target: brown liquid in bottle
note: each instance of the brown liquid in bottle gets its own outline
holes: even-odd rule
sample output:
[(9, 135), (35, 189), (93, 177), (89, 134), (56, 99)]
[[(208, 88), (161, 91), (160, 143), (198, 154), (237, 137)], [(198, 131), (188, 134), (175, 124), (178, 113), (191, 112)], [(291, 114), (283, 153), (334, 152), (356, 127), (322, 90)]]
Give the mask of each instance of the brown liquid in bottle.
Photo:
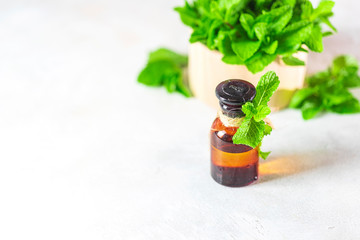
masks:
[(259, 159), (258, 152), (258, 148), (254, 148), (240, 144), (233, 144), (232, 139), (237, 130), (237, 127), (228, 127), (224, 126), (220, 119), (216, 118), (212, 125), (210, 133), (211, 145), (211, 175), (214, 180), (219, 183), (226, 186), (235, 187), (246, 186), (257, 180), (258, 176), (258, 163)]

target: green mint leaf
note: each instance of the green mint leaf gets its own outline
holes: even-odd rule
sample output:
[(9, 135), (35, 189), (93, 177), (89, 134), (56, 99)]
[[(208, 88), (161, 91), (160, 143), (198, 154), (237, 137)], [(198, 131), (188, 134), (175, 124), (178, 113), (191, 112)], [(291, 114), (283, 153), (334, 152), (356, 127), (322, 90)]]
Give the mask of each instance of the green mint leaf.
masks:
[(263, 9), (269, 8), (271, 5), (271, 1), (267, 0), (255, 0), (255, 10), (260, 11)]
[(269, 155), (271, 152), (272, 151), (264, 152), (260, 150), (259, 152), (259, 156), (264, 160), (266, 160)]
[(278, 76), (272, 71), (268, 71), (270, 72), (265, 73), (260, 79), (256, 87), (256, 95), (253, 101), (254, 106), (257, 107), (261, 105), (267, 105), (271, 97), (279, 85), (280, 83)]
[(224, 54), (224, 56), (228, 56), (235, 55), (231, 47), (231, 40), (229, 34), (229, 32), (224, 30), (220, 30), (218, 33), (217, 37), (214, 41), (216, 45), (220, 52)]
[(242, 11), (246, 8), (250, 0), (242, 0), (240, 1), (235, 1), (232, 5), (231, 7), (226, 9), (225, 20), (227, 22), (232, 25), (238, 23), (239, 16)]
[(320, 18), (323, 23), (324, 23), (329, 27), (335, 32), (337, 32), (337, 30), (329, 20), (328, 17), (322, 17)]
[(160, 86), (164, 84), (164, 80), (166, 75), (170, 75), (175, 72), (179, 72), (181, 70), (175, 66), (174, 63), (173, 63), (166, 60), (160, 60), (158, 61), (149, 63), (141, 72), (138, 77), (138, 82), (142, 83), (149, 86)]
[(292, 66), (303, 66), (305, 65), (304, 61), (301, 60), (295, 57), (291, 56), (285, 56), (287, 57), (283, 57), (282, 60), (283, 60), (285, 64)]
[(264, 134), (265, 136), (270, 135), (272, 131), (272, 127), (266, 124), (265, 123)]
[(221, 10), (219, 6), (218, 2), (214, 1), (211, 1), (210, 4), (210, 11), (212, 15), (213, 15), (216, 20), (220, 20), (224, 19), (224, 11)]
[(318, 25), (313, 25), (311, 32), (309, 36), (305, 41), (305, 43), (309, 48), (311, 50), (317, 52), (322, 52), (323, 50), (323, 40), (322, 42), (323, 35), (321, 29), (322, 28)]
[(315, 88), (304, 88), (299, 90), (294, 94), (294, 95), (291, 100), (289, 106), (291, 108), (301, 108), (302, 105), (305, 100), (311, 96), (313, 96), (316, 92), (317, 94), (317, 89)]
[(259, 122), (265, 118), (265, 117), (271, 113), (271, 111), (269, 107), (265, 105), (261, 105), (257, 107), (256, 112), (253, 116), (255, 121), (258, 122)]
[(244, 114), (245, 114), (247, 118), (252, 118), (256, 113), (257, 115), (257, 111), (254, 106), (252, 102), (247, 102), (242, 106), (242, 110)]
[(199, 16), (195, 8), (192, 6), (186, 1), (185, 2), (185, 6), (183, 7), (177, 7), (173, 9), (178, 12), (183, 23), (188, 26), (192, 27), (196, 27), (199, 23), (200, 21)]
[(254, 31), (256, 36), (259, 40), (259, 41), (263, 42), (264, 41), (267, 34), (267, 23), (261, 22), (260, 23), (256, 23), (254, 26)]
[[(205, 0), (200, 0), (196, 1), (193, 1), (194, 6), (198, 11), (201, 15), (206, 15), (210, 14), (210, 9), (211, 1)], [(188, 0), (184, 0), (186, 1)]]
[(244, 61), (240, 59), (241, 58), (236, 55), (227, 55), (229, 56), (224, 56), (222, 59), (222, 61), (228, 64), (233, 64), (237, 65), (244, 64)]
[(310, 25), (312, 25), (311, 21), (307, 20), (299, 20), (301, 21), (294, 22), (286, 26), (286, 27), (283, 31), (281, 36), (285, 36), (288, 35), (293, 34), (309, 26)]
[(264, 135), (264, 131), (265, 125), (264, 121), (256, 122), (253, 118), (249, 118), (251, 119), (245, 117), (244, 121), (241, 124), (237, 131), (233, 137), (233, 143), (236, 144), (243, 144), (249, 146), (253, 148), (257, 147), (261, 142)]
[(327, 82), (331, 77), (331, 76), (328, 70), (320, 72), (319, 72), (313, 75), (306, 78), (306, 80), (305, 80), (309, 87), (315, 87), (319, 85)]
[(302, 112), (303, 119), (307, 120), (313, 118), (322, 110), (321, 106), (321, 102), (318, 99), (314, 98), (316, 99), (311, 99), (305, 100), (305, 101), (301, 108)]
[(201, 42), (204, 44), (206, 44), (207, 34), (203, 29), (198, 29), (194, 31), (193, 32), (190, 37), (189, 41), (190, 43)]
[(347, 90), (343, 88), (339, 88), (341, 89), (337, 89), (334, 91), (328, 91), (328, 89), (323, 89), (322, 96), (323, 100), (322, 101), (324, 106), (329, 108), (329, 110), (332, 106), (341, 104), (350, 100), (353, 98), (352, 94)]
[(322, 37), (325, 37), (333, 35), (334, 33), (330, 31), (327, 31), (322, 33)]
[(290, 5), (286, 5), (281, 7), (272, 9), (272, 10), (256, 18), (256, 22), (262, 22), (269, 23), (269, 31), (275, 33), (280, 33), (289, 22), (292, 17), (293, 11), (291, 6)]
[(164, 83), (163, 83), (166, 89), (169, 93), (172, 93), (176, 91), (177, 85), (177, 80), (179, 76), (177, 74), (173, 74), (173, 75), (164, 76)]
[(186, 66), (188, 62), (188, 57), (185, 55), (179, 54), (175, 52), (165, 48), (159, 48), (158, 50), (154, 51), (149, 54), (149, 59), (148, 61), (149, 63), (163, 60), (169, 61), (175, 64), (182, 66)]
[(348, 88), (360, 87), (360, 77), (356, 74), (351, 74), (351, 75), (349, 74), (344, 80), (344, 86)]
[(338, 86), (340, 82), (344, 87), (348, 88), (360, 86), (360, 78), (358, 74), (359, 66), (359, 65), (357, 61), (354, 57), (347, 55), (343, 55), (336, 58), (335, 58), (331, 67), (329, 71), (329, 73), (332, 77), (336, 76), (337, 78)]
[(296, 52), (301, 46), (304, 41), (308, 38), (311, 33), (312, 27), (312, 23), (308, 21), (299, 21), (286, 27), (282, 33), (280, 38), (279, 39), (279, 47), (277, 52), (280, 54), (291, 53)]
[(268, 115), (272, 112), (271, 111), (270, 108), (266, 105), (261, 105), (256, 108), (252, 102), (247, 102), (242, 106), (242, 110), (244, 114), (245, 114), (247, 118), (251, 118), (253, 117), (256, 122), (260, 122), (262, 120)]
[(214, 20), (211, 24), (210, 28), (208, 32), (207, 45), (209, 49), (214, 50), (216, 49), (216, 41), (215, 41), (217, 37), (218, 29), (223, 23), (222, 21), (218, 20)]
[(261, 42), (260, 41), (242, 40), (244, 41), (233, 42), (232, 45), (231, 44), (233, 50), (239, 58), (243, 61), (245, 61), (255, 54), (255, 53), (259, 48), (261, 44)]
[(254, 38), (254, 34), (253, 27), (252, 29), (254, 23), (254, 19), (250, 14), (244, 13), (240, 15), (240, 21), (241, 25), (247, 33), (250, 39)]
[(284, 6), (284, 7), (277, 9), (278, 13), (278, 17), (275, 21), (274, 20), (270, 26), (270, 31), (272, 31), (275, 33), (280, 33), (290, 21), (293, 15), (293, 11), (291, 6), (287, 5)]
[(332, 75), (343, 74), (343, 76), (345, 72), (349, 74), (353, 74), (358, 72), (359, 66), (358, 62), (357, 62), (356, 58), (353, 57), (349, 55), (343, 55), (336, 57), (333, 61), (331, 68), (331, 73)]
[(282, 0), (283, 4), (286, 5), (290, 5), (292, 8), (296, 6), (295, 5), (297, 1), (298, 0)]
[(157, 50), (150, 53), (148, 62), (144, 69), (140, 73), (138, 77), (137, 81), (148, 86), (157, 87), (164, 86), (169, 93), (178, 92), (186, 97), (190, 97), (191, 93), (188, 87), (185, 83), (185, 76), (183, 72), (187, 66), (188, 57), (174, 52), (168, 49), (161, 48)]
[(265, 67), (275, 60), (277, 55), (276, 54), (270, 55), (260, 52), (255, 53), (252, 57), (245, 61), (245, 64), (248, 70), (254, 74), (261, 71), (265, 69)]
[(325, 0), (321, 1), (316, 9), (315, 8), (311, 17), (312, 19), (316, 19), (318, 17), (324, 17), (332, 15), (332, 8), (333, 8), (335, 3), (333, 1), (329, 0)]
[(241, 0), (219, 0), (219, 8), (222, 9), (229, 9), (234, 6), (238, 5), (243, 1)]
[(206, 18), (201, 20), (201, 24), (199, 24), (199, 26), (195, 28), (193, 28), (194, 30), (189, 39), (190, 43), (200, 42), (206, 45), (207, 42), (208, 32), (211, 26), (213, 21), (219, 19), (214, 19)]
[(276, 40), (272, 42), (268, 45), (262, 46), (262, 50), (266, 53), (270, 55), (274, 54), (276, 52), (278, 45), (278, 41)]
[(338, 105), (332, 106), (331, 111), (337, 113), (344, 114), (359, 113), (360, 111), (360, 105), (359, 101), (355, 98), (351, 98), (353, 99), (349, 99), (349, 100)]
[(310, 1), (306, 1), (302, 3), (301, 4), (301, 19), (305, 20), (309, 20), (311, 17), (313, 13), (313, 9), (314, 10), (311, 2)]

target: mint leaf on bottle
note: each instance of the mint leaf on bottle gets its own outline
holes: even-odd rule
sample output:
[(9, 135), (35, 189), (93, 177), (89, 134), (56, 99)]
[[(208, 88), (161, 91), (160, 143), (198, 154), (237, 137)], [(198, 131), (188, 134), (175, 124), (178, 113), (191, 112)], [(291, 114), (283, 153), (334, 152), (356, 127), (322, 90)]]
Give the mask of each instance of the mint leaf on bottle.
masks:
[(274, 71), (269, 71), (263, 75), (260, 79), (256, 87), (256, 95), (253, 101), (253, 103), (255, 107), (256, 108), (261, 105), (265, 105), (266, 106), (270, 99), (273, 94), (278, 87), (280, 83), (278, 77)]
[(243, 144), (254, 148), (258, 147), (260, 155), (263, 159), (266, 159), (270, 152), (261, 152), (260, 147), (263, 139), (265, 135), (269, 135), (271, 133), (272, 129), (264, 120), (271, 111), (268, 105), (269, 100), (275, 91), (278, 87), (280, 82), (277, 75), (273, 71), (269, 71), (261, 77), (256, 87), (256, 95), (253, 102), (247, 102), (242, 106), (242, 110), (245, 115), (244, 119), (233, 137), (233, 144)]
[(261, 158), (265, 160), (269, 155), (271, 152), (270, 151), (268, 152), (259, 151), (259, 154)]
[(241, 125), (234, 136), (233, 137), (233, 143), (236, 144), (241, 144), (249, 146), (253, 148), (257, 147), (260, 142), (261, 142), (264, 135), (265, 125), (265, 121), (257, 122), (253, 120), (255, 119), (251, 118), (245, 118)]

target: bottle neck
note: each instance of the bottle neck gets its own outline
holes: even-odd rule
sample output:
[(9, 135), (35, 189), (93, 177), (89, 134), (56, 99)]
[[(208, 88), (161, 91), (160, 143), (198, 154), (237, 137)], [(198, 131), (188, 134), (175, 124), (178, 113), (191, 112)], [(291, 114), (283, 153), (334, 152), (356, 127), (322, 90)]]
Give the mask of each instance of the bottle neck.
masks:
[(242, 105), (232, 105), (226, 104), (220, 101), (220, 106), (222, 114), (230, 118), (240, 118), (245, 116), (245, 115), (242, 110)]
[(238, 128), (242, 122), (244, 118), (245, 117), (230, 117), (224, 114), (223, 111), (220, 110), (218, 113), (218, 116), (223, 125), (226, 127)]

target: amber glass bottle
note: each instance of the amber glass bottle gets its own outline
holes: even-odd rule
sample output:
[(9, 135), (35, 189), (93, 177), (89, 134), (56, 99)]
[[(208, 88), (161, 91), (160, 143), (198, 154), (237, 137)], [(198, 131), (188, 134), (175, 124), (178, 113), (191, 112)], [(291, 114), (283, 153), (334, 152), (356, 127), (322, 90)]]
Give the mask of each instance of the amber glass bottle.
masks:
[(213, 122), (210, 133), (211, 147), (211, 175), (215, 181), (225, 186), (236, 187), (245, 186), (257, 180), (258, 176), (258, 160), (259, 162), (258, 148), (254, 148), (240, 144), (233, 144), (232, 139), (238, 128), (237, 126), (234, 126), (230, 123), (235, 122), (245, 115), (241, 110), (243, 104), (254, 99), (256, 92), (255, 87), (248, 81), (232, 79), (220, 83), (216, 89), (216, 95), (220, 103), (221, 111), (218, 116)]

